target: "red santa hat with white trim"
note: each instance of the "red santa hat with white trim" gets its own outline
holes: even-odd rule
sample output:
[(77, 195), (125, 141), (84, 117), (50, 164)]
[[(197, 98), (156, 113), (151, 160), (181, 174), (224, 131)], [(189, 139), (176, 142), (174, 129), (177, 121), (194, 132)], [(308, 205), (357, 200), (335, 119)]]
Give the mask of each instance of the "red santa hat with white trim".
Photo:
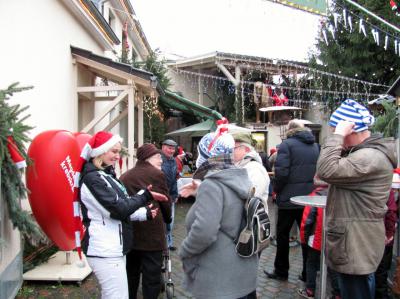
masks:
[(104, 131), (99, 131), (92, 137), (84, 147), (81, 153), (81, 157), (87, 161), (92, 158), (99, 156), (105, 153), (109, 150), (115, 145), (120, 142), (122, 143), (123, 139), (118, 135), (113, 135), (112, 133)]
[(13, 137), (12, 136), (8, 136), (7, 139), (7, 146), (9, 154), (15, 165), (18, 169), (24, 168), (27, 166), (26, 163), (25, 159), (20, 152)]

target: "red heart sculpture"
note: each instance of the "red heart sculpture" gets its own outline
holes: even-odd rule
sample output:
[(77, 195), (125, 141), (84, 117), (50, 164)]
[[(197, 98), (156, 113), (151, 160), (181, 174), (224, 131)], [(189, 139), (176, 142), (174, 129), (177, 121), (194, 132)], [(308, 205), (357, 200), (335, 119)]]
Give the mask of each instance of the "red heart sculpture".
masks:
[[(42, 132), (34, 138), (28, 150), (28, 155), (33, 162), (27, 169), (26, 175), (27, 187), (29, 191), (29, 201), (34, 215), (38, 223), (48, 237), (62, 250), (71, 250), (76, 247), (75, 238), (75, 232), (76, 228), (74, 220), (73, 204), (74, 186), (74, 176), (78, 166), (82, 140), (91, 138), (89, 134), (75, 133), (79, 135), (77, 136), (65, 130), (55, 130)], [(82, 138), (81, 142), (77, 143), (80, 138)]]
[(73, 133), (73, 134), (75, 137), (79, 147), (80, 151), (82, 151), (82, 150), (85, 145), (89, 140), (92, 136), (89, 134), (81, 132), (75, 132), (77, 133)]

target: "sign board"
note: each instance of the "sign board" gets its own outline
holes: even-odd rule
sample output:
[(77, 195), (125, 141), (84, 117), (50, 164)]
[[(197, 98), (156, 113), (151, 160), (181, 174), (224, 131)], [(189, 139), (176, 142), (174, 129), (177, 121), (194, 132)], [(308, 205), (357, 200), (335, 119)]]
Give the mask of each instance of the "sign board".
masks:
[(327, 9), (327, 1), (325, 0), (269, 0), (273, 2), (282, 4), (302, 10), (304, 10), (311, 13), (323, 15), (326, 15)]

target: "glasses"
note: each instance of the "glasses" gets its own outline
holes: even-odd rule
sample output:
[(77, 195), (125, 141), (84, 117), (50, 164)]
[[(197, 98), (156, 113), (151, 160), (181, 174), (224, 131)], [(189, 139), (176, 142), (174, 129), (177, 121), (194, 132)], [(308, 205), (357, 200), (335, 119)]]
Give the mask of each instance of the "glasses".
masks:
[(239, 145), (237, 146), (236, 146), (232, 149), (237, 150), (235, 149), (245, 146), (243, 145)]

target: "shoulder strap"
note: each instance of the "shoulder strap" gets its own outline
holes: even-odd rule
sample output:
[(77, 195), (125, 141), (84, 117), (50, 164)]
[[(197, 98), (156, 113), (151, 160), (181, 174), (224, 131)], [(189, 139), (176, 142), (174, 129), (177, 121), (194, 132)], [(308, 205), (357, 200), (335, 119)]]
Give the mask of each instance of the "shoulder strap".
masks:
[[(237, 241), (239, 237), (240, 233), (245, 227), (250, 225), (251, 219), (251, 215), (250, 217), (248, 211), (249, 207), (249, 203), (255, 192), (255, 188), (253, 186), (249, 193), (249, 195), (244, 204), (244, 206), (242, 210), (242, 215), (239, 229), (238, 234), (236, 237), (233, 237), (224, 230), (221, 228), (220, 227), (220, 231), (228, 237), (236, 244)], [(243, 199), (238, 199), (241, 200)]]

